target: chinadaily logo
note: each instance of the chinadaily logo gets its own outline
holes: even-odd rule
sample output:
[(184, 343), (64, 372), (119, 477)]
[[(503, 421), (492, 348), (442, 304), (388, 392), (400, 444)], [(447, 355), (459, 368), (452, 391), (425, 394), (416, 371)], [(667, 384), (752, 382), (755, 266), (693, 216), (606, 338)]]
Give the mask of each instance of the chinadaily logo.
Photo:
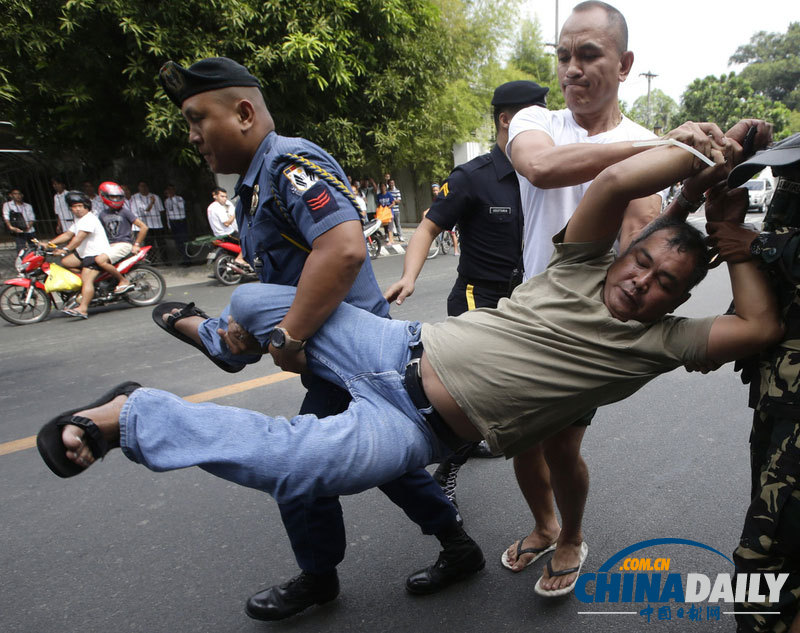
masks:
[[(788, 573), (769, 573), (735, 574), (733, 560), (713, 548), (698, 541), (673, 538), (663, 538), (638, 542), (620, 551), (604, 562), (596, 572), (581, 573), (575, 586), (575, 596), (583, 603), (594, 605), (604, 604), (602, 608), (578, 611), (580, 615), (634, 616), (643, 621), (711, 622), (732, 619), (741, 603), (752, 603), (764, 609), (759, 613), (772, 614), (778, 612), (768, 608), (778, 602), (780, 591), (788, 577)], [(686, 548), (697, 548), (725, 560), (730, 567), (730, 572), (709, 574), (698, 568), (676, 569), (670, 552), (680, 553), (682, 561), (686, 559)], [(704, 558), (697, 552), (689, 552), (691, 559), (698, 560)]]

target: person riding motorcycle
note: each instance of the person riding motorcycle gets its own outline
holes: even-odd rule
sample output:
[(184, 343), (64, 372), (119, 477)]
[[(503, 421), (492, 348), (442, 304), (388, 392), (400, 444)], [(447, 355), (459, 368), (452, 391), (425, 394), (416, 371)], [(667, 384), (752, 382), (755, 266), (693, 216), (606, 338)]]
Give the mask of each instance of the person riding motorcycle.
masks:
[(70, 316), (88, 319), (88, 306), (95, 295), (94, 282), (100, 271), (95, 261), (95, 257), (107, 251), (110, 245), (102, 224), (98, 218), (91, 211), (91, 201), (87, 195), (79, 191), (68, 191), (64, 199), (76, 220), (70, 231), (65, 231), (51, 240), (50, 244), (54, 246), (66, 243), (66, 248), (58, 249), (57, 253), (65, 255), (60, 262), (64, 267), (81, 276), (82, 284), (80, 303), (74, 308), (67, 308), (62, 311)]
[[(118, 271), (114, 264), (130, 254), (138, 252), (144, 242), (148, 229), (147, 225), (133, 213), (129, 206), (125, 205), (124, 191), (120, 185), (112, 181), (104, 181), (98, 188), (98, 194), (105, 206), (98, 216), (107, 234), (110, 244), (109, 250), (97, 256), (95, 260), (98, 266), (110, 274), (116, 279), (117, 283), (114, 293), (119, 294), (126, 292), (133, 287), (127, 278)], [(134, 232), (133, 226), (138, 227), (138, 233)]]

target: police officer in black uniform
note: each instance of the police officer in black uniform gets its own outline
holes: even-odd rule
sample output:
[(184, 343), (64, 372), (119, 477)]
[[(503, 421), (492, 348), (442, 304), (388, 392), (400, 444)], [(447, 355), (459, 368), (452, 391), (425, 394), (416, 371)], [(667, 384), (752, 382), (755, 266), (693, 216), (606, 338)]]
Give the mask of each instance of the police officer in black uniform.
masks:
[[(534, 105), (545, 107), (548, 89), (530, 81), (512, 81), (497, 87), (491, 101), (496, 129), (496, 143), (491, 151), (455, 168), (441, 187), (438, 195), (415, 232), (407, 248), (402, 278), (385, 292), (386, 299), (400, 304), (413, 293), (416, 280), (426, 259), (431, 243), (442, 230), (452, 230), (457, 223), (460, 231), (461, 250), (456, 281), (447, 300), (447, 314), (452, 317), (479, 307), (496, 307), (499, 300), (509, 296), (515, 284), (522, 280), (522, 255), (523, 219), (517, 175), (505, 153), (511, 119), (519, 110)], [(465, 454), (453, 456), (441, 464), (435, 476), (449, 498), (455, 503), (456, 471), (468, 458)]]
[(458, 223), (461, 242), (461, 254), (458, 267), (458, 277), (448, 298), (447, 312), (451, 317), (478, 307), (495, 307), (500, 298), (509, 296), (510, 281), (514, 272), (520, 269), (522, 250), (522, 214), (517, 176), (505, 153), (510, 121), (516, 112), (531, 105), (545, 106), (545, 98), (549, 89), (530, 81), (512, 81), (496, 88), (492, 101), (496, 131), (496, 143), (491, 151), (455, 168), (441, 187), (438, 195), (415, 232), (407, 248), (402, 278), (386, 291), (385, 297), (400, 304), (413, 293), (416, 280), (423, 266), (431, 244), (442, 230), (451, 230)]

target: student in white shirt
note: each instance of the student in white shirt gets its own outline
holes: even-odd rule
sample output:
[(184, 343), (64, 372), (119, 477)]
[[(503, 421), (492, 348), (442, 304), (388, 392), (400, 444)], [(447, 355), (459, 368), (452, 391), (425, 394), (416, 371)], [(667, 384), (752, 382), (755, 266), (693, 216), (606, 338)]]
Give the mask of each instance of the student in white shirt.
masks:
[(216, 236), (229, 235), (238, 231), (235, 215), (235, 206), (228, 200), (227, 191), (223, 188), (215, 188), (212, 193), (214, 200), (207, 208), (207, 215), (209, 224), (213, 234)]
[(57, 218), (57, 231), (60, 233), (70, 230), (74, 222), (74, 218), (65, 200), (66, 192), (64, 183), (58, 178), (51, 178), (51, 185), (54, 191), (54, 212)]
[(186, 216), (184, 199), (180, 196), (176, 194), (176, 187), (172, 184), (168, 184), (165, 190), (165, 197), (164, 202), (166, 218), (168, 225), (177, 249), (181, 254), (183, 259), (182, 265), (187, 266), (191, 264), (186, 254), (185, 245), (188, 238), (188, 226)]
[(24, 249), (28, 242), (33, 238), (35, 233), (34, 224), (36, 220), (34, 212), (31, 205), (23, 201), (23, 194), (19, 188), (14, 187), (10, 190), (9, 195), (11, 199), (3, 204), (2, 211), (3, 220), (8, 230), (15, 238), (15, 246), (17, 251)]

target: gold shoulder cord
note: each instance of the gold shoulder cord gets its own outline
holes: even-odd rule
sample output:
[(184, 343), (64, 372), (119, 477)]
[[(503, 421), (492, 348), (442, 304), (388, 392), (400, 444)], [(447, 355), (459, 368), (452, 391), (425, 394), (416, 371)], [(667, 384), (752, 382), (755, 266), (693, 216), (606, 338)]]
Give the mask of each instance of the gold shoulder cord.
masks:
[[(356, 210), (358, 210), (358, 206), (352, 193), (341, 181), (339, 178), (302, 156), (291, 153), (284, 153), (281, 157), (300, 165), (314, 173), (334, 187), (348, 199)], [(297, 231), (297, 236), (301, 243), (291, 237), (281, 233), (282, 237), (297, 247), (309, 253), (310, 249), (301, 236), (302, 235), (294, 219), (288, 211), (275, 186), (273, 181), (271, 184), (272, 193), (278, 208), (287, 223)]]

